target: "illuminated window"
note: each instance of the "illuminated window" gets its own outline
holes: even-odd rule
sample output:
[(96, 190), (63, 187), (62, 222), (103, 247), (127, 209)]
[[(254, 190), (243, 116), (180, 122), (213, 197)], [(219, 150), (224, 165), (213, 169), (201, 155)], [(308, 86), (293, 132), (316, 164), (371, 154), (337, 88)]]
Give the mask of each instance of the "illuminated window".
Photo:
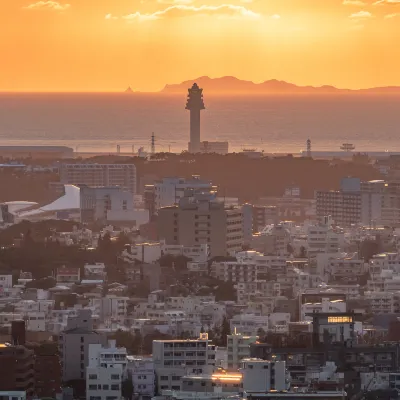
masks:
[(352, 317), (348, 316), (339, 316), (337, 317), (332, 316), (328, 317), (328, 323), (349, 323), (353, 322), (353, 321)]

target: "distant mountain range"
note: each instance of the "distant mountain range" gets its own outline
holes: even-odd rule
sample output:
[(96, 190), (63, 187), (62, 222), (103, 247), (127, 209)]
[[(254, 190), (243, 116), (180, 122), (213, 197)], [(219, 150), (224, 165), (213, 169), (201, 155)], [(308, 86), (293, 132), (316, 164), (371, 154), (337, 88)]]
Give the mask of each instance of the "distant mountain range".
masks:
[(251, 81), (241, 80), (235, 77), (227, 76), (219, 78), (212, 78), (205, 76), (177, 84), (167, 84), (160, 92), (167, 93), (175, 94), (186, 93), (188, 88), (195, 82), (208, 94), (221, 94), (225, 93), (230, 94), (336, 94), (349, 93), (394, 94), (400, 94), (400, 87), (393, 86), (387, 87), (380, 87), (356, 90), (346, 89), (341, 89), (328, 85), (319, 87), (307, 86), (300, 86), (283, 81), (275, 80), (270, 80), (260, 83), (255, 83)]

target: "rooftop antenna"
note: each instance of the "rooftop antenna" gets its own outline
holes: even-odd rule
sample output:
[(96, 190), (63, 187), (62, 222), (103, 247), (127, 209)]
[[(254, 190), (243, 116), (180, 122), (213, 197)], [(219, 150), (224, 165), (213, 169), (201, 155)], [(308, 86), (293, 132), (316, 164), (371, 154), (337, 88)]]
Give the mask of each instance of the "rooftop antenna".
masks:
[(155, 153), (155, 136), (154, 132), (152, 132), (151, 141), (151, 154), (154, 155)]

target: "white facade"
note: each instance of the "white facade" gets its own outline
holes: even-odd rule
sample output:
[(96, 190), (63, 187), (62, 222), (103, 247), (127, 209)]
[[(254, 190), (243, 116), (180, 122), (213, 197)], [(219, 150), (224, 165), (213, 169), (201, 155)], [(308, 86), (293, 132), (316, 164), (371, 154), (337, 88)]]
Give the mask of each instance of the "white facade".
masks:
[(333, 229), (327, 224), (320, 224), (308, 227), (307, 236), (307, 251), (309, 258), (315, 258), (317, 254), (322, 253), (337, 253), (344, 244), (344, 235), (342, 231)]
[(104, 279), (106, 276), (106, 268), (104, 263), (97, 263), (93, 264), (85, 264), (84, 267), (84, 274), (85, 278), (93, 278)]
[(0, 295), (1, 297), (1, 292), (3, 292), (5, 288), (6, 289), (12, 288), (12, 275), (0, 275)]
[(42, 331), (42, 332), (46, 331), (47, 324), (46, 323), (46, 314), (43, 312), (28, 312), (25, 316), (26, 330), (29, 331)]
[(255, 393), (265, 393), (275, 389), (277, 392), (287, 390), (289, 389), (289, 378), (286, 371), (286, 361), (268, 361), (257, 359), (248, 359), (243, 361), (242, 374), (243, 372), (243, 391), (248, 394)]
[(191, 190), (210, 193), (215, 189), (211, 182), (203, 181), (197, 176), (193, 176), (192, 179), (187, 180), (183, 178), (166, 178), (154, 184), (156, 209), (173, 205), (178, 204), (180, 199), (182, 198), (187, 190)]
[(231, 331), (235, 331), (235, 329), (240, 332), (244, 335), (251, 336), (256, 336), (260, 328), (266, 333), (269, 329), (269, 316), (257, 316), (253, 314), (240, 314), (233, 317), (230, 322)]
[(154, 363), (152, 357), (128, 356), (128, 364), (127, 369), (130, 373), (132, 379), (134, 390), (134, 394), (144, 397), (150, 397), (154, 396), (155, 392), (155, 376)]
[(336, 300), (331, 300), (328, 298), (322, 298), (322, 302), (310, 303), (301, 304), (300, 309), (300, 315), (301, 321), (305, 321), (312, 320), (312, 317), (306, 315), (308, 314), (314, 313), (341, 313), (346, 312), (346, 304), (344, 301)]
[(174, 245), (168, 245), (162, 242), (162, 254), (168, 254), (176, 256), (184, 256), (191, 259), (193, 262), (200, 263), (204, 263), (208, 261), (210, 254), (210, 249), (208, 244), (200, 244), (192, 246)]
[(103, 321), (110, 320), (113, 322), (118, 322), (122, 323), (125, 321), (127, 314), (127, 310), (129, 299), (129, 297), (118, 296), (114, 295), (108, 295), (101, 298), (95, 298), (90, 300), (90, 304), (95, 308), (95, 313), (99, 315), (100, 319)]
[(127, 353), (125, 348), (116, 348), (115, 341), (109, 341), (109, 347), (104, 348), (99, 344), (89, 344), (89, 355), (88, 366), (86, 369), (86, 400), (121, 400), (121, 385), (127, 363)]
[(258, 336), (247, 336), (240, 333), (236, 333), (227, 336), (227, 368), (230, 370), (235, 370), (239, 369), (242, 360), (250, 357), (250, 344), (254, 343), (258, 340)]
[(153, 341), (153, 357), (156, 375), (157, 375), (157, 385), (159, 390), (180, 390), (180, 378), (189, 374), (209, 374), (213, 372), (215, 367), (215, 346), (210, 343), (207, 339), (207, 335), (203, 334), (205, 339), (191, 340), (165, 340), (167, 341), (157, 340)]
[(365, 292), (364, 296), (369, 302), (370, 307), (373, 314), (390, 314), (394, 312), (394, 293), (376, 292)]

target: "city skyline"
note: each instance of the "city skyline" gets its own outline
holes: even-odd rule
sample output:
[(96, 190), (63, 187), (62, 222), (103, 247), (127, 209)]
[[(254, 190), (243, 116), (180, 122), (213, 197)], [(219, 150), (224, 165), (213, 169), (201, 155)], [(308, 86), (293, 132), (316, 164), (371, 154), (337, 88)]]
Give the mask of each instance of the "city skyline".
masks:
[(396, 45), (400, 38), (400, 0), (327, 0), (323, 2), (315, 0), (217, 0), (123, 0), (119, 1), (101, 0), (93, 4), (76, 0), (12, 0), (2, 5), (2, 38), (0, 48), (4, 56), (0, 81), (0, 91), (123, 91), (129, 86), (138, 91), (159, 91), (166, 84), (177, 83), (200, 76), (207, 75), (213, 78), (228, 75), (257, 82), (273, 79), (285, 80), (300, 85), (329, 85), (353, 89), (381, 86), (400, 85), (400, 55)]

